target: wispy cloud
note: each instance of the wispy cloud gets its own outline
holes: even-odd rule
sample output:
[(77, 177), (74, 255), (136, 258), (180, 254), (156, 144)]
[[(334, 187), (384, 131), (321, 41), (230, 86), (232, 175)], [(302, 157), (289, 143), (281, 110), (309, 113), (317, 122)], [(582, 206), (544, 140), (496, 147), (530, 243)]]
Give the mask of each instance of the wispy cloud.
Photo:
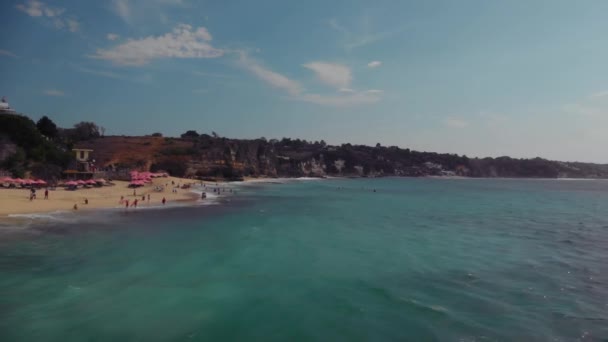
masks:
[(587, 97), (591, 99), (597, 98), (608, 97), (608, 90), (602, 90), (604, 91), (599, 91), (591, 94)]
[(46, 89), (48, 90), (44, 90), (43, 92), (45, 95), (52, 96), (60, 97), (65, 95), (65, 93), (63, 91), (55, 89)]
[(351, 70), (347, 66), (335, 63), (315, 61), (302, 65), (306, 68), (312, 70), (320, 81), (328, 85), (339, 89), (342, 88), (349, 88), (353, 78)]
[(67, 17), (64, 15), (65, 9), (52, 7), (40, 1), (34, 0), (29, 0), (25, 3), (18, 4), (14, 7), (32, 17), (41, 17), (46, 18), (56, 29), (66, 29), (71, 32), (77, 32), (80, 28), (80, 24), (76, 18), (72, 17)]
[(115, 41), (115, 40), (119, 39), (119, 35), (117, 34), (112, 33), (108, 33), (106, 36), (107, 39), (111, 41)]
[[(344, 39), (343, 45), (345, 49), (350, 50), (361, 47), (378, 42), (391, 37), (404, 31), (404, 28), (378, 32), (370, 32), (367, 28), (356, 32), (340, 24), (337, 19), (334, 18), (329, 20), (329, 26), (334, 30), (340, 33)], [(362, 25), (366, 27), (369, 25)]]
[(130, 66), (141, 66), (149, 63), (155, 59), (180, 58), (215, 58), (223, 55), (225, 51), (213, 47), (208, 42), (212, 40), (212, 37), (205, 27), (200, 27), (195, 30), (189, 25), (183, 24), (179, 24), (173, 31), (161, 36), (151, 36), (139, 39), (130, 39), (126, 42), (109, 49), (98, 49), (94, 55), (89, 57), (93, 58), (107, 60), (117, 65)]
[(329, 20), (329, 23), (330, 27), (337, 31), (341, 32), (347, 35), (351, 33), (343, 26), (334, 18), (333, 18)]
[(380, 61), (372, 61), (368, 63), (368, 67), (371, 68), (376, 68), (381, 66), (382, 64), (382, 62)]
[(163, 6), (181, 6), (185, 5), (184, 0), (112, 0), (111, 7), (112, 11), (128, 24), (134, 24), (135, 19), (144, 17), (148, 20), (152, 18), (158, 17), (161, 22), (165, 24), (169, 21), (162, 9)]
[(303, 89), (298, 82), (292, 80), (287, 77), (262, 66), (262, 65), (251, 59), (244, 53), (240, 52), (240, 57), (239, 64), (263, 81), (274, 87), (287, 91), (290, 95), (297, 95), (301, 93)]
[(18, 58), (18, 56), (10, 51), (6, 50), (0, 50), (0, 55), (2, 56), (6, 56), (14, 58)]
[(147, 84), (151, 83), (153, 79), (152, 79), (151, 75), (147, 74), (131, 75), (127, 75), (106, 70), (95, 69), (89, 68), (74, 64), (72, 64), (72, 67), (75, 71), (102, 77), (119, 80), (131, 82), (141, 84)]
[(92, 69), (79, 66), (74, 66), (75, 70), (81, 72), (99, 76), (110, 78), (120, 79), (124, 79), (125, 77), (120, 74), (114, 72), (102, 70)]
[[(380, 101), (380, 90), (357, 91), (344, 87), (339, 88), (337, 93), (331, 94), (322, 94), (308, 93), (300, 83), (270, 69), (249, 58), (245, 53), (241, 52), (241, 56), (239, 61), (240, 65), (249, 71), (255, 76), (266, 83), (289, 94), (291, 99), (299, 101), (312, 103), (320, 105), (339, 107), (343, 107), (374, 103)], [(332, 72), (328, 72), (326, 68), (320, 68), (316, 67), (308, 68), (319, 74), (326, 76), (323, 82), (335, 86), (341, 84), (350, 83), (351, 78), (345, 77), (344, 70), (337, 72), (341, 77), (332, 77), (336, 75), (335, 70), (330, 68)]]
[(129, 22), (131, 18), (131, 12), (128, 0), (113, 0), (112, 5), (114, 12), (126, 22)]
[(224, 78), (234, 78), (234, 76), (225, 74), (211, 73), (199, 71), (194, 71), (193, 74), (197, 76), (205, 77)]
[(447, 117), (449, 118), (445, 118), (442, 122), (445, 126), (452, 128), (464, 128), (468, 126), (469, 124), (468, 122), (462, 119), (453, 117)]

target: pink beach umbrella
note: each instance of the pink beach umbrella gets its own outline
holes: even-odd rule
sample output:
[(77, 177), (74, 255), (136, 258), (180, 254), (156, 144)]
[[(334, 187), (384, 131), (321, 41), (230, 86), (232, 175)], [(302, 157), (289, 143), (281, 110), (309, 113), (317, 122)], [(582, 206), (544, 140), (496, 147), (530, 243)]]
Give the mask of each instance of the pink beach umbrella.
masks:
[(64, 184), (64, 185), (69, 186), (74, 186), (79, 184), (78, 182), (74, 181), (69, 181), (65, 183)]
[(14, 181), (12, 178), (8, 177), (2, 177), (4, 178), (0, 178), (0, 183), (10, 183)]
[(95, 180), (91, 179), (89, 180), (88, 180), (84, 183), (91, 185), (95, 185), (97, 182)]
[(83, 180), (79, 180), (75, 182), (78, 183), (76, 184), (83, 185), (87, 183)]

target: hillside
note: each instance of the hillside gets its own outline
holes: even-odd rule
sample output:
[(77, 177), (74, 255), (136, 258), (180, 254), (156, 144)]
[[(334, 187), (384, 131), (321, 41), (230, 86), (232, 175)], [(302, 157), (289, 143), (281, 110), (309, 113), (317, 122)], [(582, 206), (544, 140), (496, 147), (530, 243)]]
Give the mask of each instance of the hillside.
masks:
[(608, 178), (608, 165), (560, 162), (541, 159), (516, 159), (507, 157), (472, 159), (460, 155), (413, 151), (396, 147), (368, 146), (345, 144), (338, 146), (327, 145), (323, 142), (309, 142), (297, 139), (267, 140), (263, 139), (243, 140), (201, 135), (183, 138), (109, 136), (82, 142), (78, 146), (92, 149), (99, 165), (116, 169), (127, 168), (166, 170), (177, 176), (238, 178), (245, 176), (293, 177), (354, 176), (370, 177), (387, 176), (426, 176), (430, 175), (445, 176), (484, 177), (577, 178)]
[(48, 117), (43, 117), (36, 123), (25, 115), (0, 114), (0, 172), (22, 177), (28, 173), (44, 179), (57, 179), (61, 177), (61, 171), (74, 161), (70, 151), (74, 147), (94, 149), (92, 156), (98, 167), (125, 176), (131, 169), (169, 171), (172, 175), (203, 178), (218, 177), (237, 179), (244, 177), (295, 177), (310, 176), (314, 177), (335, 176), (360, 177), (406, 176), (522, 177), (537, 178), (608, 178), (608, 165), (551, 161), (539, 158), (529, 159), (516, 159), (508, 157), (477, 159), (459, 155), (412, 151), (394, 146), (369, 146), (345, 144), (333, 146), (321, 142), (309, 142), (304, 140), (285, 138), (281, 140), (251, 139), (231, 139), (188, 131), (179, 138), (163, 137), (159, 134), (135, 137), (123, 136), (101, 136), (104, 129), (91, 122), (76, 123), (73, 128), (58, 128)]

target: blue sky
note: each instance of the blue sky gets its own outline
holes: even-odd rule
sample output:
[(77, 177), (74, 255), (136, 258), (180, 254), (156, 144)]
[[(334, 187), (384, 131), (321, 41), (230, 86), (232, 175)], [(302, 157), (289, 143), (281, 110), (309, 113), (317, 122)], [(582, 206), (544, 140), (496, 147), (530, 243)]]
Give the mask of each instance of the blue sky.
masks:
[(177, 135), (191, 129), (239, 138), (268, 138), (295, 137), (338, 144), (343, 142), (392, 145), (422, 150), (485, 156), (543, 157), (553, 159), (608, 163), (608, 19), (608, 1), (487, 1), (385, 1), (381, 0), (317, 1), (254, 0), (222, 1), (168, 0), (44, 1), (4, 1), (0, 13), (0, 95), (6, 95), (13, 108), (36, 119), (46, 114), (64, 127), (83, 120), (93, 120), (107, 129), (106, 134), (148, 134), (159, 131), (167, 135)]

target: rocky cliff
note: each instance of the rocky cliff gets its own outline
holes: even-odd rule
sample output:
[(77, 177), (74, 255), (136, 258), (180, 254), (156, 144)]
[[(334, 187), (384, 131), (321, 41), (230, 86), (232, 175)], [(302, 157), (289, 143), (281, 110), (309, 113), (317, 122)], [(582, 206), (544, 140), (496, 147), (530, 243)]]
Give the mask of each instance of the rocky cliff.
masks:
[(394, 147), (351, 145), (329, 146), (322, 142), (309, 142), (297, 139), (267, 140), (263, 139), (245, 140), (216, 137), (203, 135), (185, 138), (135, 137), (110, 136), (83, 142), (78, 146), (94, 149), (93, 156), (101, 166), (116, 169), (132, 168), (146, 170), (165, 170), (180, 176), (238, 178), (246, 176), (255, 177), (302, 177), (345, 176), (368, 177), (393, 176), (426, 176), (509, 177), (552, 178), (563, 177), (590, 178), (608, 178), (608, 165), (558, 162), (539, 158), (531, 159), (497, 158), (471, 159), (460, 155), (413, 151)]

